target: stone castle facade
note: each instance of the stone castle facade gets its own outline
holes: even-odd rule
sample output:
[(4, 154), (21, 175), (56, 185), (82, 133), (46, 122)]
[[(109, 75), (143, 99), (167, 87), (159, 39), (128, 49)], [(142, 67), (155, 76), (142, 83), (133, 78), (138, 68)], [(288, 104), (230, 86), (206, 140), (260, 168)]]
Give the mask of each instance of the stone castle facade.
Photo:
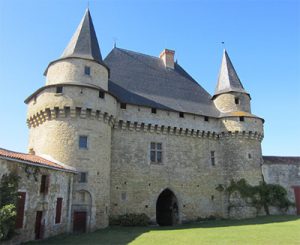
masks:
[(46, 85), (37, 90), (25, 100), (28, 107), (27, 121), (29, 129), (29, 151), (36, 156), (47, 156), (76, 170), (76, 176), (71, 180), (69, 208), (66, 212), (69, 222), (69, 231), (74, 227), (88, 231), (108, 226), (110, 217), (131, 213), (145, 213), (153, 222), (162, 225), (170, 225), (210, 216), (236, 218), (250, 217), (256, 215), (253, 209), (246, 207), (228, 213), (228, 201), (224, 193), (217, 190), (218, 185), (226, 186), (232, 180), (246, 179), (250, 184), (257, 185), (263, 178), (261, 142), (264, 135), (263, 126), (264, 120), (251, 112), (250, 94), (245, 90), (234, 68), (226, 51), (224, 50), (220, 72), (215, 94), (211, 96), (174, 60), (174, 51), (165, 49), (158, 58), (115, 47), (103, 61), (90, 13), (88, 9), (62, 56), (49, 64), (45, 72)]

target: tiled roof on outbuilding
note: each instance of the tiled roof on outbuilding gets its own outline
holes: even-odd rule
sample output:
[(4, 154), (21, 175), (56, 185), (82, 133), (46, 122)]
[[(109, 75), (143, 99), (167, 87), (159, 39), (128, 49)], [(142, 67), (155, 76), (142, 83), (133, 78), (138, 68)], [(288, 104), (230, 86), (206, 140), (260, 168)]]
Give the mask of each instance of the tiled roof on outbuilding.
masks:
[(109, 91), (117, 97), (120, 101), (125, 103), (176, 111), (208, 116), (218, 117), (219, 113), (215, 107), (209, 93), (203, 88), (177, 63), (174, 64), (174, 69), (167, 68), (160, 58), (118, 48), (114, 48), (107, 56), (104, 61), (110, 69)]
[(286, 156), (287, 157), (279, 156), (263, 156), (264, 165), (265, 164), (293, 164), (300, 165), (300, 157), (296, 157)]
[(0, 149), (0, 158), (11, 160), (21, 161), (28, 164), (40, 166), (42, 167), (53, 168), (58, 170), (75, 172), (77, 171), (73, 168), (66, 165), (57, 163), (53, 161), (48, 160), (42, 157), (36, 155), (30, 154), (21, 153), (8, 150), (1, 148)]

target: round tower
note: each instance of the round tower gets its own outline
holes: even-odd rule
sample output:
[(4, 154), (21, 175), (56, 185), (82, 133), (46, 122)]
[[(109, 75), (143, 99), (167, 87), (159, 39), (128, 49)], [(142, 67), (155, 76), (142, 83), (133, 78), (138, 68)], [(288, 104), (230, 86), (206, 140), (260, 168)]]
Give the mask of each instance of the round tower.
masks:
[(46, 85), (35, 92), (25, 101), (28, 105), (28, 111), (27, 120), (29, 128), (29, 149), (33, 149), (37, 155), (46, 155), (67, 165), (75, 167), (79, 173), (73, 184), (72, 219), (74, 229), (78, 228), (75, 223), (79, 214), (85, 216), (87, 226), (80, 228), (88, 231), (107, 226), (110, 201), (110, 173), (111, 151), (111, 130), (116, 114), (116, 99), (108, 91), (108, 84), (109, 70), (103, 61), (89, 10), (87, 10), (76, 31), (61, 58), (50, 63), (45, 72), (46, 80)]
[(261, 142), (263, 138), (263, 119), (251, 114), (250, 97), (249, 93), (246, 92), (238, 76), (226, 51), (224, 50), (221, 67), (219, 75), (218, 82), (214, 96), (212, 98), (216, 107), (220, 112), (221, 130), (220, 135), (220, 143), (223, 150), (223, 163), (226, 183), (228, 183), (232, 180), (239, 180), (243, 178), (247, 180), (250, 184), (255, 185), (259, 183), (262, 179), (261, 164), (262, 157), (261, 146)]

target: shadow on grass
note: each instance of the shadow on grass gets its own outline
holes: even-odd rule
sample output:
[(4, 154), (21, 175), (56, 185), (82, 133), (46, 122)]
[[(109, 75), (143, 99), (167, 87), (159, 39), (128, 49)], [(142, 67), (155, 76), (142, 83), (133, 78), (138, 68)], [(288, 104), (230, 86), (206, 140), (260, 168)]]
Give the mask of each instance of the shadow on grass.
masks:
[(139, 227), (125, 227), (115, 226), (100, 230), (90, 233), (81, 234), (77, 235), (61, 235), (54, 237), (41, 241), (37, 241), (26, 243), (27, 245), (32, 244), (53, 244), (57, 245), (64, 244), (70, 244), (74, 245), (79, 244), (86, 244), (90, 245), (97, 244), (104, 244), (123, 245), (127, 244), (131, 242), (141, 235), (148, 232), (153, 231), (161, 231), (190, 229), (215, 228), (221, 227), (240, 226), (253, 225), (266, 224), (286, 222), (298, 220), (300, 219), (300, 216), (264, 216), (250, 219), (238, 220), (215, 220), (195, 222), (195, 223), (172, 226), (161, 227), (157, 226)]

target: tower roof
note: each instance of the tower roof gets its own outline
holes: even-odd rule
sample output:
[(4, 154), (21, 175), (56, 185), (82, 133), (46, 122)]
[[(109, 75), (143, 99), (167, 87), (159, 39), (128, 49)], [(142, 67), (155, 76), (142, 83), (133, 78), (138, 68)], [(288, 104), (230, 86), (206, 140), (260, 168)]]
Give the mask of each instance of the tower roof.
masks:
[(224, 49), (221, 66), (218, 79), (217, 88), (216, 86), (214, 97), (217, 95), (224, 93), (231, 92), (235, 92), (246, 93), (248, 94), (245, 90), (236, 72), (228, 55), (226, 50)]
[(72, 57), (90, 59), (98, 62), (103, 63), (101, 54), (96, 34), (93, 24), (89, 9), (87, 9), (76, 31), (72, 37), (68, 45), (65, 49), (61, 57), (61, 58), (65, 58)]

